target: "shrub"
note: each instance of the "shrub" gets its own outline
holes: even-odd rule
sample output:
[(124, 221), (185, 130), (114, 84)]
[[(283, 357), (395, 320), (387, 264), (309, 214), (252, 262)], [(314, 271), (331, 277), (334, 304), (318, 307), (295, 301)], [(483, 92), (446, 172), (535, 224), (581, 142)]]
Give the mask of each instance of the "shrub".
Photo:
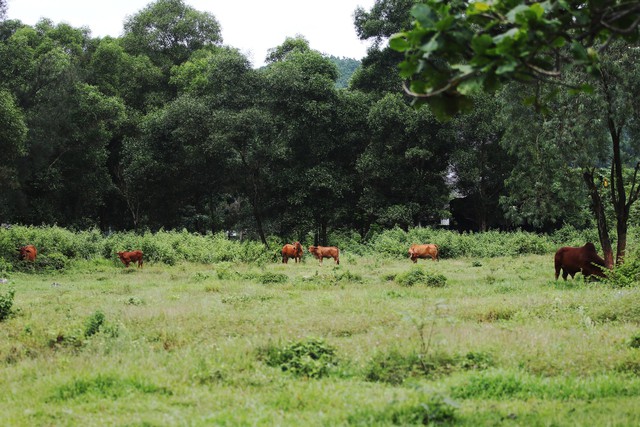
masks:
[(57, 271), (61, 272), (67, 269), (70, 263), (70, 259), (63, 254), (58, 252), (54, 252), (46, 255), (39, 255), (35, 263), (37, 270), (48, 272), (53, 271)]
[(334, 348), (325, 343), (322, 339), (309, 338), (309, 339), (293, 343), (281, 348), (275, 347), (268, 347), (263, 351), (266, 364), (273, 367), (280, 367), (283, 371), (292, 373), (293, 375), (311, 378), (320, 378), (326, 376), (333, 367), (337, 365), (337, 361)]
[(412, 425), (431, 425), (450, 424), (455, 421), (456, 417), (457, 405), (449, 399), (437, 393), (422, 393), (417, 399), (413, 398), (402, 401), (393, 401), (381, 409), (362, 409), (348, 417), (348, 425), (362, 425), (366, 426), (375, 425), (399, 425), (403, 426)]
[(84, 336), (89, 337), (99, 332), (100, 329), (104, 323), (105, 319), (105, 315), (100, 311), (96, 311), (87, 319), (85, 323)]
[(637, 349), (640, 349), (640, 334), (639, 334), (632, 336), (629, 342), (629, 347)]
[(628, 287), (635, 286), (640, 280), (640, 259), (634, 255), (627, 258), (623, 264), (616, 266), (613, 270), (605, 271), (607, 278), (606, 276), (605, 282), (615, 287)]
[(288, 281), (288, 275), (281, 273), (269, 272), (265, 272), (259, 276), (260, 283), (265, 284), (280, 283), (284, 283)]
[(446, 277), (441, 274), (427, 272), (417, 266), (405, 272), (399, 274), (395, 277), (395, 281), (402, 286), (412, 286), (416, 284), (423, 284), (432, 287), (442, 287), (446, 285)]
[(419, 360), (418, 355), (414, 353), (407, 355), (402, 354), (395, 349), (387, 353), (380, 352), (374, 355), (365, 370), (365, 380), (373, 382), (382, 382), (397, 385), (404, 383), (405, 379), (416, 374), (419, 366)]
[(15, 292), (15, 288), (9, 287), (6, 292), (0, 295), (0, 321), (4, 320), (11, 314), (11, 310), (13, 303)]
[(9, 272), (11, 272), (13, 268), (13, 265), (9, 262), (4, 259), (5, 258), (0, 258), (0, 273)]

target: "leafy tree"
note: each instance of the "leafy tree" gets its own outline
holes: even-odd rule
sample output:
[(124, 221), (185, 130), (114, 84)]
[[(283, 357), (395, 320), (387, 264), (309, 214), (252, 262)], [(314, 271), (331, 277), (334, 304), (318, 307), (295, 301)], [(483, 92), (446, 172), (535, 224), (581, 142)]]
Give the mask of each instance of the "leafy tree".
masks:
[(208, 46), (218, 45), (222, 41), (219, 24), (212, 14), (205, 12), (200, 12), (185, 4), (183, 0), (157, 0), (126, 20), (124, 24), (124, 35), (121, 41), (127, 52), (137, 55), (146, 55), (158, 66), (167, 71), (172, 66), (185, 62), (193, 52)]
[(272, 63), (284, 61), (287, 57), (289, 55), (293, 53), (302, 53), (311, 51), (308, 41), (302, 35), (297, 35), (296, 37), (287, 37), (283, 43), (276, 47), (269, 49), (267, 54), (266, 61), (268, 63)]
[(341, 58), (330, 55), (328, 59), (335, 64), (338, 69), (339, 76), (336, 83), (336, 87), (341, 88), (348, 88), (351, 77), (360, 65), (360, 61), (351, 58), (341, 57)]
[[(576, 94), (560, 93), (550, 100), (549, 113), (535, 118), (532, 110), (528, 116), (511, 115), (510, 120), (515, 126), (523, 126), (521, 133), (529, 137), (512, 139), (514, 149), (533, 153), (532, 147), (539, 147), (540, 160), (528, 157), (527, 162), (542, 175), (551, 170), (567, 171), (562, 190), (553, 186), (550, 191), (558, 193), (556, 197), (576, 197), (575, 178), (581, 178), (589, 195), (607, 265), (613, 265), (614, 258), (609, 231), (609, 223), (612, 219), (608, 213), (607, 199), (612, 210), (617, 237), (616, 263), (621, 263), (625, 255), (627, 231), (630, 212), (639, 195), (637, 176), (638, 166), (637, 125), (639, 106), (634, 94), (640, 87), (638, 76), (638, 49), (613, 42), (601, 55), (599, 79), (595, 80), (578, 71), (568, 75), (568, 84), (578, 85), (586, 81), (593, 82), (594, 92)], [(519, 168), (525, 171), (529, 169), (529, 165)], [(546, 198), (537, 198), (539, 203)], [(539, 91), (549, 91), (548, 87)], [(609, 169), (604, 174), (602, 168)]]
[(613, 39), (622, 38), (629, 42), (638, 40), (637, 26), (640, 21), (640, 4), (637, 0), (591, 1), (586, 3), (581, 0), (551, 0), (543, 2), (532, 2), (528, 0), (498, 0), (490, 2), (478, 1), (471, 2), (457, 1), (428, 0), (414, 6), (411, 13), (415, 21), (410, 29), (396, 34), (389, 39), (391, 47), (405, 54), (405, 60), (400, 64), (402, 77), (409, 80), (406, 90), (420, 102), (427, 102), (442, 119), (470, 106), (468, 95), (479, 90), (493, 90), (507, 81), (516, 80), (530, 81), (534, 79), (545, 80), (560, 76), (563, 63), (570, 62), (580, 66), (590, 73), (597, 75), (598, 50), (603, 50)]
[(91, 84), (97, 86), (106, 96), (118, 96), (128, 106), (141, 114), (159, 107), (163, 104), (157, 102), (163, 97), (158, 94), (165, 83), (161, 69), (155, 66), (146, 55), (131, 55), (126, 52), (117, 39), (107, 37), (99, 41), (86, 67), (87, 81)]
[(0, 0), (0, 21), (1, 21), (5, 19), (8, 5), (6, 0)]
[[(336, 130), (343, 122), (338, 119), (341, 102), (335, 84), (338, 74), (337, 68), (331, 61), (314, 50), (289, 52), (282, 60), (271, 63), (264, 71), (267, 81), (265, 104), (276, 120), (277, 131), (290, 153), (289, 159), (283, 166), (278, 188), (283, 204), (283, 211), (298, 215), (299, 221), (303, 218), (313, 218), (312, 228), (318, 231), (320, 242), (326, 243), (328, 227), (335, 224), (352, 187), (344, 165), (354, 164), (355, 158), (347, 154), (353, 152), (344, 146), (347, 140), (342, 140)], [(315, 207), (323, 205), (323, 210)]]
[(504, 217), (499, 206), (499, 198), (505, 194), (504, 182), (513, 168), (514, 162), (510, 155), (503, 148), (500, 143), (504, 133), (504, 125), (496, 113), (500, 108), (501, 99), (492, 95), (478, 95), (476, 99), (476, 108), (469, 114), (457, 117), (445, 128), (444, 137), (451, 141), (451, 170), (456, 191), (461, 197), (451, 202), (453, 217), (467, 224), (472, 230), (485, 231), (491, 227), (505, 226)]
[(229, 164), (227, 169), (235, 181), (229, 187), (248, 199), (259, 236), (264, 245), (269, 247), (266, 237), (264, 220), (269, 211), (270, 205), (273, 201), (273, 186), (277, 184), (277, 180), (280, 175), (277, 166), (286, 158), (286, 150), (281, 141), (276, 138), (273, 117), (264, 109), (254, 107), (236, 111), (222, 110), (214, 114), (214, 122), (218, 130), (214, 136), (214, 140), (230, 151), (228, 160)]
[[(557, 125), (552, 117), (539, 114), (523, 101), (532, 95), (532, 88), (522, 84), (508, 84), (498, 98), (502, 106), (499, 113), (504, 124), (504, 134), (500, 143), (516, 161), (511, 163), (512, 169), (505, 181), (506, 193), (500, 196), (500, 203), (510, 223), (521, 226), (532, 226), (538, 229), (549, 229), (568, 223), (580, 229), (589, 224), (588, 196), (583, 185), (580, 168), (576, 166), (574, 159), (566, 154), (575, 148), (563, 147), (556, 142), (563, 139), (557, 135)], [(463, 120), (468, 116), (464, 114), (457, 120)], [(539, 91), (550, 90), (540, 86)], [(582, 152), (589, 153), (590, 149), (583, 149)], [(575, 118), (575, 113), (571, 113), (570, 118)]]
[(86, 29), (75, 29), (65, 24), (54, 26), (49, 20), (42, 20), (34, 27), (11, 25), (0, 48), (0, 55), (3, 59), (0, 73), (5, 77), (4, 86), (14, 94), (16, 108), (21, 111), (28, 129), (23, 152), (15, 161), (18, 180), (6, 197), (12, 197), (12, 219), (30, 222), (53, 222), (82, 225), (95, 224), (110, 182), (106, 168), (106, 145), (112, 131), (120, 120), (123, 112), (121, 104), (116, 100), (102, 95), (93, 87), (83, 83), (81, 68), (90, 49), (90, 40)]
[(126, 140), (123, 149), (123, 158), (120, 187), (122, 194), (126, 199), (135, 227), (145, 224), (154, 228), (182, 226), (182, 215), (202, 214), (207, 216), (200, 225), (199, 231), (211, 230), (211, 226), (216, 220), (210, 216), (213, 202), (219, 191), (216, 184), (220, 182), (224, 157), (209, 149), (211, 129), (211, 110), (203, 100), (185, 93), (160, 110), (146, 116), (142, 123), (140, 136)]
[(397, 225), (405, 228), (419, 224), (430, 223), (441, 218), (446, 208), (449, 192), (445, 177), (449, 161), (449, 141), (440, 137), (439, 132), (443, 129), (427, 110), (414, 110), (403, 101), (400, 94), (388, 94), (371, 108), (368, 119), (371, 135), (369, 144), (359, 158), (357, 167), (364, 186), (359, 205), (371, 221), (386, 227)]
[(368, 40), (373, 43), (362, 62), (361, 67), (355, 72), (351, 82), (351, 88), (373, 93), (378, 93), (381, 98), (387, 92), (397, 92), (402, 91), (402, 81), (398, 74), (397, 65), (402, 59), (402, 54), (384, 46), (383, 42), (393, 34), (410, 25), (411, 19), (410, 10), (417, 0), (377, 0), (369, 12), (358, 6), (354, 14), (354, 23), (358, 37), (362, 40)]
[(2, 156), (0, 160), (0, 187), (4, 189), (0, 193), (0, 218), (5, 219), (9, 217), (12, 213), (10, 207), (15, 205), (15, 191), (20, 187), (20, 180), (18, 176), (16, 161), (20, 156), (25, 154), (26, 150), (25, 143), (27, 135), (27, 129), (23, 112), (18, 108), (11, 93), (4, 89), (0, 88), (0, 152), (2, 152)]

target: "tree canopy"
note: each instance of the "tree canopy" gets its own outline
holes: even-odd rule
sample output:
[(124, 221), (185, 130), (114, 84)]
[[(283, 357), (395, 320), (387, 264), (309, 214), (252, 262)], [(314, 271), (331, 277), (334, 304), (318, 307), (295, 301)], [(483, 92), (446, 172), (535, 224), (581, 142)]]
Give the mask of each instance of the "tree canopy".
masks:
[(549, 80), (560, 76), (567, 61), (580, 66), (589, 73), (597, 75), (599, 54), (615, 39), (622, 38), (627, 42), (634, 43), (638, 40), (637, 28), (640, 21), (640, 3), (636, 0), (595, 1), (569, 0), (551, 0), (536, 2), (527, 0), (463, 1), (428, 0), (413, 6), (411, 13), (414, 20), (411, 28), (394, 34), (390, 39), (390, 46), (405, 55), (400, 67), (402, 77), (407, 80), (405, 90), (419, 101), (428, 103), (440, 117), (445, 118), (469, 107), (470, 94), (483, 90), (493, 90), (508, 81)]

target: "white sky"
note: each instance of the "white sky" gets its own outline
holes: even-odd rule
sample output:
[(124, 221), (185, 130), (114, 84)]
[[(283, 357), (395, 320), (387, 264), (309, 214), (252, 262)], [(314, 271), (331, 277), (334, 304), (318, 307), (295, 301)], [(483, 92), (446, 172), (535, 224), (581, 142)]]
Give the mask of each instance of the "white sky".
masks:
[[(262, 66), (268, 49), (278, 46), (288, 37), (303, 35), (309, 42), (311, 48), (334, 56), (360, 59), (366, 55), (367, 43), (358, 40), (353, 23), (353, 13), (358, 5), (369, 11), (376, 0), (184, 0), (187, 4), (198, 10), (212, 13), (220, 24), (224, 44), (240, 49), (257, 66)], [(56, 24), (64, 22), (76, 27), (89, 27), (93, 37), (111, 36), (116, 37), (122, 35), (125, 18), (135, 14), (154, 0), (111, 0), (107, 1), (79, 0), (8, 0), (7, 19), (18, 19), (29, 25), (33, 25), (41, 18), (49, 18)]]

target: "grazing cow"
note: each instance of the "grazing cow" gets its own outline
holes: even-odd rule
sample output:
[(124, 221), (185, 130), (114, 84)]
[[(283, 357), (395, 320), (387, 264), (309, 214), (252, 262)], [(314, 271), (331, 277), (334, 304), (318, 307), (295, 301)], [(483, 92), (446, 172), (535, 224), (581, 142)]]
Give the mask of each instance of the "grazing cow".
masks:
[(131, 262), (138, 262), (138, 268), (143, 267), (143, 252), (139, 250), (127, 252), (118, 252), (116, 253), (127, 268)]
[(581, 271), (585, 278), (591, 275), (595, 275), (604, 277), (603, 269), (605, 268), (605, 264), (604, 259), (597, 254), (594, 244), (590, 242), (581, 247), (562, 247), (558, 249), (554, 257), (555, 269), (555, 279), (557, 280), (561, 269), (563, 272), (563, 279), (566, 281), (569, 274), (573, 278), (576, 273)]
[(32, 262), (36, 260), (37, 254), (37, 250), (35, 246), (33, 245), (27, 245), (16, 249), (19, 251), (19, 258), (22, 260), (30, 261)]
[(293, 258), (296, 263), (300, 262), (303, 254), (303, 249), (299, 241), (292, 244), (285, 244), (282, 249), (281, 254), (282, 252), (282, 263), (288, 263), (288, 258)]
[(339, 264), (339, 249), (334, 246), (329, 247), (317, 246), (309, 246), (308, 251), (312, 254), (319, 260), (319, 264), (322, 265), (323, 258), (333, 258), (336, 264)]
[(439, 261), (439, 249), (438, 245), (434, 244), (412, 244), (408, 252), (411, 260), (415, 263), (417, 263), (418, 258), (425, 259), (429, 257), (435, 261)]

